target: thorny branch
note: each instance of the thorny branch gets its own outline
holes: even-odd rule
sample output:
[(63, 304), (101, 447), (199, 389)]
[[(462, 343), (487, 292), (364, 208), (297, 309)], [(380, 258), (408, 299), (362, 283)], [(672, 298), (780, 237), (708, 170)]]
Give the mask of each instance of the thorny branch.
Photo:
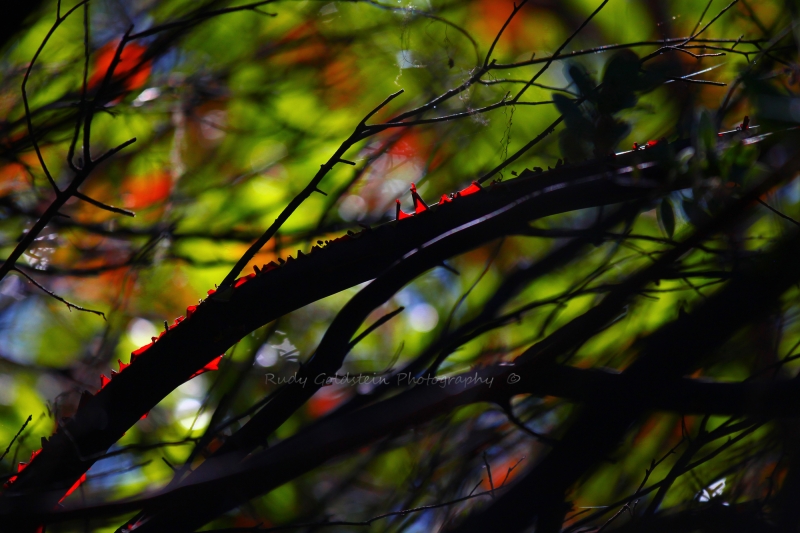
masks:
[[(265, 244), (275, 235), (281, 226), (305, 199), (315, 192), (323, 193), (319, 188), (320, 183), (336, 163), (353, 164), (344, 158), (347, 151), (369, 137), (391, 128), (404, 128), (465, 118), (478, 113), (484, 113), (507, 106), (518, 105), (535, 105), (546, 104), (552, 102), (520, 102), (519, 99), (528, 88), (534, 86), (552, 89), (536, 82), (539, 77), (554, 62), (585, 54), (625, 47), (652, 45), (660, 46), (659, 52), (675, 51), (699, 60), (708, 57), (719, 57), (722, 53), (703, 53), (707, 49), (731, 52), (736, 45), (751, 44), (762, 50), (763, 57), (770, 57), (761, 46), (762, 40), (705, 40), (696, 38), (701, 34), (737, 2), (732, 2), (698, 32), (705, 10), (690, 37), (610, 46), (597, 49), (563, 53), (564, 49), (577, 33), (587, 25), (606, 3), (602, 3), (582, 25), (549, 57), (505, 65), (499, 64), (492, 58), (495, 48), (505, 29), (514, 17), (527, 2), (523, 1), (519, 6), (515, 5), (511, 14), (496, 36), (483, 61), (470, 75), (467, 81), (455, 88), (449, 90), (425, 104), (410, 111), (403, 112), (386, 122), (368, 125), (367, 121), (390, 103), (400, 92), (393, 94), (366, 116), (356, 127), (355, 131), (323, 165), (303, 191), (287, 206), (272, 226), (265, 232), (239, 261), (222, 283), (217, 297), (221, 303), (235, 278)], [(457, 346), (492, 328), (507, 324), (520, 318), (524, 311), (548, 303), (554, 303), (560, 308), (567, 301), (578, 296), (590, 294), (627, 293), (626, 299), (633, 295), (639, 296), (679, 289), (655, 289), (646, 287), (646, 283), (654, 280), (678, 278), (691, 285), (689, 278), (706, 276), (715, 278), (715, 282), (735, 277), (738, 272), (714, 269), (690, 271), (678, 268), (676, 260), (691, 249), (711, 250), (702, 243), (716, 230), (708, 230), (699, 238), (693, 238), (683, 242), (630, 233), (626, 230), (616, 234), (609, 228), (594, 227), (594, 231), (580, 231), (570, 236), (555, 230), (515, 229), (513, 233), (535, 235), (539, 237), (558, 238), (569, 236), (580, 237), (581, 242), (572, 246), (560, 256), (558, 263), (567, 263), (570, 255), (576, 253), (587, 243), (611, 239), (627, 245), (623, 239), (638, 239), (662, 242), (672, 247), (669, 251), (646, 252), (634, 247), (634, 250), (654, 259), (655, 267), (645, 276), (639, 276), (635, 282), (615, 284), (589, 284), (594, 278), (587, 277), (584, 282), (551, 299), (534, 301), (512, 310), (504, 314), (494, 313), (513, 296), (520, 287), (531, 280), (521, 274), (518, 286), (506, 286), (500, 287), (506, 292), (490, 303), (495, 306), (490, 313), (479, 315), (478, 319), (467, 322), (468, 327), (455, 329), (457, 334), (447, 338), (447, 343), (436, 346), (437, 350), (430, 350), (419, 361), (429, 362), (433, 357), (435, 362), (427, 371), (433, 375), (437, 372), (438, 366)], [(82, 92), (79, 106), (79, 113), (68, 155), (68, 164), (75, 174), (72, 184), (82, 176), (81, 181), (85, 180), (92, 168), (112, 156), (131, 142), (125, 143), (101, 156), (93, 161), (90, 152), (90, 135), (92, 115), (95, 111), (102, 109), (98, 93), (91, 102), (86, 98), (88, 63), (88, 5), (83, 2), (61, 17), (60, 5), (56, 23), (41, 46), (34, 61), (45, 45), (47, 39), (64, 19), (78, 7), (84, 5), (85, 61)], [(523, 88), (512, 98), (507, 97), (500, 101), (478, 109), (437, 117), (424, 117), (423, 115), (454, 96), (468, 90), (470, 86), (477, 83), (488, 85), (503, 82), (523, 83)], [(125, 45), (135, 39), (143, 39), (165, 30), (186, 28), (213, 16), (240, 10), (256, 11), (259, 6), (270, 2), (259, 2), (252, 4), (198, 14), (142, 32), (134, 34), (131, 29), (126, 33), (116, 51), (114, 58), (103, 82), (103, 87), (112, 84), (114, 68), (120, 59)], [(77, 184), (73, 189), (71, 185), (61, 192), (50, 174), (42, 156), (37, 139), (42, 137), (33, 130), (31, 111), (28, 107), (27, 96), (23, 95), (25, 100), (26, 118), (30, 140), (33, 144), (43, 170), (55, 192), (57, 202), (64, 194), (67, 198), (75, 197), (101, 208), (120, 214), (131, 216), (130, 212), (100, 202), (79, 192)], [(496, 490), (489, 474), (492, 490), (439, 504), (410, 508), (405, 510), (379, 515), (367, 521), (359, 522), (322, 522), (302, 524), (288, 527), (342, 525), (365, 526), (379, 519), (451, 505), (479, 496), (490, 495), (494, 498)], [(353, 319), (351, 324), (347, 324), (338, 331), (332, 327), (333, 335), (339, 335), (343, 337), (334, 342), (344, 347), (344, 352), (370, 332), (400, 312), (401, 308), (384, 316), (358, 336), (351, 340), (361, 322)], [(530, 80), (483, 80), (482, 76), (499, 68), (508, 69), (543, 63), (544, 65)], [(501, 169), (517, 159), (552, 132), (564, 119), (560, 117), (533, 140), (494, 170), (480, 178), (479, 182), (484, 183)], [(41, 227), (34, 226), (25, 238), (29, 245), (46, 224), (52, 222), (59, 214), (55, 201), (38, 221), (47, 220)], [(4, 273), (0, 271), (0, 277), (11, 270), (15, 270), (52, 296), (69, 306), (81, 309), (52, 293), (37, 283), (13, 263), (20, 257), (19, 253)], [(72, 161), (81, 129), (82, 121), (84, 138), (82, 161), (77, 165)], [(720, 85), (720, 81), (694, 80), (689, 78), (702, 72), (669, 79), (689, 83)], [(643, 489), (650, 474), (658, 463), (654, 463), (646, 471), (645, 478), (633, 496), (640, 497), (649, 491)], [(722, 453), (733, 445), (727, 443), (699, 461), (704, 462), (712, 460), (716, 455)], [(423, 255), (427, 245), (435, 242), (431, 241), (413, 251), (412, 255), (404, 259), (413, 259), (403, 265), (413, 265), (414, 255)], [(411, 280), (431, 265), (421, 261), (414, 271), (407, 275)], [(778, 214), (796, 225), (796, 221), (765, 204), (758, 196), (749, 200), (760, 202)], [(552, 266), (534, 274), (527, 272), (530, 277), (538, 277), (552, 270)], [(659, 491), (665, 493), (669, 487), (669, 483), (659, 482)], [(286, 416), (294, 412), (299, 405), (291, 405), (286, 411)], [(601, 273), (607, 273), (618, 264), (604, 266)], [(126, 452), (119, 450), (98, 457), (102, 458)], [(142, 230), (161, 233), (163, 228), (155, 227)], [(270, 403), (273, 397), (268, 397), (265, 402), (268, 410), (275, 406)], [(376, 395), (369, 399), (379, 404), (384, 399)], [(625, 510), (631, 509), (627, 503), (634, 500), (627, 500), (625, 505), (614, 518)], [(461, 248), (457, 246), (447, 252), (439, 255), (446, 256)], [(24, 76), (26, 82), (33, 66), (33, 61)], [(153, 447), (181, 444), (176, 442), (158, 444)], [(779, 40), (773, 39), (768, 46), (767, 50), (773, 47)], [(662, 267), (673, 263), (677, 266), (671, 270)], [(479, 222), (487, 222), (491, 220), (491, 214), (486, 218), (482, 218)], [(446, 239), (454, 234), (447, 234), (435, 239)], [(392, 283), (400, 286), (404, 285), (397, 278)], [(103, 229), (82, 225), (86, 230)], [(26, 252), (22, 240), (17, 248), (23, 247), (21, 253)], [(257, 458), (269, 457), (269, 453), (259, 454)], [(601, 530), (611, 523), (612, 519), (599, 528)], [(279, 412), (276, 420), (285, 420)], [(126, 504), (125, 509), (135, 509), (132, 505)], [(137, 504), (146, 506), (149, 502), (144, 501)], [(716, 46), (733, 43), (731, 47)], [(241, 239), (250, 236), (233, 235)], [(381, 299), (376, 297), (375, 302), (367, 302), (371, 305)], [(749, 52), (741, 52), (749, 59)], [(265, 530), (283, 529), (283, 525), (279, 527)], [(87, 509), (84, 516), (88, 516), (91, 510)], [(431, 15), (436, 20), (444, 20), (439, 17)], [(664, 189), (659, 189), (658, 194), (664, 193)], [(343, 410), (342, 416), (347, 415), (347, 410)], [(387, 295), (394, 290), (386, 289)], [(697, 54), (690, 50), (701, 50)], [(176, 497), (177, 502), (186, 504)], [(719, 251), (718, 255), (722, 255), (725, 251)], [(659, 271), (658, 277), (652, 274)], [(74, 227), (83, 227), (79, 223)], [(118, 268), (109, 264), (109, 268)], [(437, 262), (442, 259), (436, 256)], [(90, 311), (99, 314), (103, 314), (96, 311)], [(252, 529), (261, 531), (265, 529)]]

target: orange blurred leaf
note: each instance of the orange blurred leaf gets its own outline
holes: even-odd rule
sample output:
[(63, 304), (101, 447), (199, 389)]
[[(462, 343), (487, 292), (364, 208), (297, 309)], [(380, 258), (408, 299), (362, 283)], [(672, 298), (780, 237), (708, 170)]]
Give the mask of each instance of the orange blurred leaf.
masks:
[[(141, 61), (147, 48), (134, 42), (127, 44), (120, 55), (120, 59), (114, 70), (113, 81), (120, 81), (126, 90), (132, 91), (142, 87), (146, 83), (151, 71), (152, 61)], [(120, 41), (112, 41), (100, 48), (97, 53), (91, 77), (88, 83), (89, 89), (96, 88), (104, 79), (116, 53)]]

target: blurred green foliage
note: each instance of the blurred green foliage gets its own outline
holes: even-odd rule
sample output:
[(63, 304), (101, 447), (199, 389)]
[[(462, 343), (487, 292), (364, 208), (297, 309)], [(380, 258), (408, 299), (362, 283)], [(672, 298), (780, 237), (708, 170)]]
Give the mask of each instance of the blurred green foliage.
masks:
[[(135, 136), (138, 142), (98, 168), (81, 190), (90, 197), (137, 213), (129, 219), (73, 199), (20, 261), (26, 272), (69, 301), (105, 312), (108, 320), (68, 309), (13, 273), (0, 283), (0, 443), (9, 443), (29, 414), (33, 419), (4, 460), (4, 472), (12, 472), (77, 404), (81, 391), (100, 388), (99, 374), (108, 372), (216, 284), (372, 108), (401, 88), (406, 91), (373, 119), (378, 121), (421, 104), (463, 82), (478, 66), (513, 6), (498, 0), (404, 2), (281, 2), (205, 20), (165, 43), (152, 36), (135, 44), (155, 48), (143, 78), (92, 122), (92, 150), (97, 154)], [(717, 109), (730, 87), (664, 80), (710, 69), (695, 78), (730, 84), (753, 58), (735, 53), (701, 59), (677, 52), (642, 72), (638, 59), (658, 48), (652, 44), (615, 52), (599, 51), (554, 63), (522, 99), (543, 105), (517, 105), (446, 122), (389, 130), (357, 144), (345, 157), (357, 166), (338, 165), (319, 186), (328, 196), (312, 195), (251, 263), (260, 265), (356, 227), (393, 219), (396, 197), (408, 210), (410, 182), (430, 202), (467, 184), (511, 155), (563, 113), (565, 126), (503, 172), (554, 166), (561, 157), (576, 162), (661, 138), (694, 137), (694, 155), (672, 154), (677, 166), (738, 186), (764, 171), (758, 147), (735, 144), (718, 154), (717, 130), (734, 128), (746, 113), (756, 116), (748, 98), (736, 99), (721, 123), (702, 108)], [(534, 462), (545, 447), (514, 430), (496, 407), (467, 407), (412, 434), (405, 434), (284, 486), (219, 521), (219, 525), (277, 524), (330, 514), (359, 518), (463, 495), (481, 478), (481, 449), (499, 478), (520, 459), (515, 474)], [(525, 312), (519, 322), (491, 331), (465, 344), (441, 366), (443, 375), (515, 357), (524, 348), (596, 304), (602, 289), (644, 265), (664, 246), (660, 238), (679, 238), (714, 213), (721, 188), (707, 184), (671, 194), (637, 219), (629, 231), (642, 239), (602, 244), (567, 268), (533, 281), (506, 309), (576, 291), (587, 276), (596, 289)], [(226, 415), (240, 414), (273, 389), (264, 374), (289, 375), (312, 353), (336, 313), (357, 290), (357, 286), (310, 305), (246, 336), (226, 354), (220, 371), (187, 382), (126, 433), (118, 447), (180, 441), (201, 436), (222, 396), (236, 385)], [(350, 354), (341, 373), (380, 372), (409, 360), (452, 325), (473, 317), (514, 266), (535, 261), (559, 244), (559, 240), (511, 236), (451, 260), (459, 276), (440, 268), (423, 275), (374, 312), (368, 324), (401, 305), (406, 310), (363, 340)], [(14, 144), (27, 135), (19, 82), (55, 16), (56, 2), (44, 2), (27, 25), (7, 40), (2, 53), (0, 91), (0, 256), (6, 256), (52, 196), (31, 147)], [(31, 73), (28, 92), (44, 158), (58, 183), (69, 178), (65, 158), (83, 75), (83, 24), (79, 10), (56, 31)], [(576, 366), (624, 368), (635, 354), (631, 345), (713, 292), (719, 280), (666, 279), (630, 306), (618, 322), (583, 346), (570, 361)], [(611, 1), (565, 51), (691, 35), (706, 3)], [(648, 465), (681, 440), (681, 417), (662, 413), (631, 434), (628, 452), (592, 476), (572, 497), (575, 508), (608, 504), (636, 489)], [(597, 5), (595, 1), (530, 2), (509, 25), (493, 53), (499, 65), (549, 56)], [(161, 458), (176, 466), (186, 459), (192, 442), (114, 456), (89, 470), (89, 481), (68, 500), (94, 502), (132, 496), (170, 481), (173, 472)], [(187, 15), (195, 1), (91, 2), (90, 78), (105, 45), (116, 42), (131, 24), (138, 31)], [(703, 34), (708, 39), (763, 39), (782, 17), (780, 2), (740, 2)], [(476, 84), (432, 111), (432, 116), (476, 110), (515, 92), (531, 76), (541, 65), (490, 71), (485, 78), (499, 83)], [(678, 480), (665, 505), (678, 505), (721, 476), (742, 447), (766, 437), (759, 429), (711, 463)], [(521, 398), (518, 406), (533, 429), (546, 434), (567, 420), (572, 406), (560, 400)], [(355, 391), (333, 386), (322, 390), (276, 433), (282, 439), (341, 403)], [(702, 376), (733, 381), (750, 376), (752, 358), (769, 357), (756, 348), (750, 358), (723, 357)], [(762, 216), (742, 230), (744, 246), (758, 249), (782, 234), (784, 221)], [(540, 229), (585, 227), (598, 216), (593, 209), (541, 219)], [(433, 513), (391, 520), (391, 530), (433, 530)], [(758, 82), (782, 97), (798, 88), (776, 65), (774, 80)], [(713, 269), (719, 257), (697, 250), (684, 260), (684, 268)], [(800, 193), (794, 184), (774, 199), (784, 211), (797, 212)], [(787, 322), (776, 350), (787, 354), (797, 338), (797, 322)], [(766, 457), (748, 476), (766, 476), (776, 464)], [(753, 53), (756, 46), (744, 41), (736, 50)], [(705, 22), (724, 7), (712, 5)]]

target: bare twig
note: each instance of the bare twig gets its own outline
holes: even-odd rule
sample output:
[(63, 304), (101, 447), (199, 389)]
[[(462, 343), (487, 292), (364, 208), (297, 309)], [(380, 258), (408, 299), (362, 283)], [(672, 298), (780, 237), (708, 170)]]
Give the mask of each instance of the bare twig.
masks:
[(795, 225), (800, 227), (800, 222), (789, 216), (774, 208), (760, 198), (756, 200), (762, 205), (780, 217), (790, 222)]
[[(54, 180), (44, 160), (36, 138), (36, 134), (33, 127), (26, 87), (32, 70), (39, 56), (51, 37), (64, 21), (76, 10), (88, 2), (88, 0), (82, 0), (60, 17), (60, 3), (58, 8), (56, 21), (51, 27), (40, 44), (26, 70), (21, 87), (21, 92), (25, 111), (25, 115), (29, 136), (42, 169), (51, 185), (58, 198), (61, 192)], [(0, 279), (5, 273), (0, 272)]]
[(486, 452), (484, 452), (482, 457), (485, 467), (487, 471), (488, 480), (490, 485), (490, 495), (493, 500), (494, 498), (494, 493), (495, 489), (491, 471), (491, 467), (488, 461)]
[(498, 42), (505, 30), (512, 20), (516, 15), (524, 6), (528, 0), (524, 0), (518, 5), (514, 4), (514, 6), (511, 13), (495, 37), (485, 57), (483, 65), (484, 68), (488, 67), (491, 57), (496, 46)]
[(386, 10), (398, 13), (405, 13), (411, 16), (416, 15), (440, 22), (454, 29), (463, 35), (471, 43), (476, 56), (477, 66), (480, 66), (480, 55), (478, 43), (467, 30), (460, 26), (445, 18), (423, 10), (411, 4), (407, 6), (394, 6), (382, 4), (374, 0), (362, 0), (364, 3)]
[(471, 494), (445, 502), (406, 509), (382, 514), (363, 521), (329, 521), (309, 523), (294, 524), (264, 528), (260, 526), (245, 528), (231, 528), (212, 530), (208, 530), (208, 533), (235, 533), (260, 532), (264, 533), (269, 532), (312, 527), (325, 527), (348, 526), (367, 527), (377, 521), (396, 516), (404, 516), (429, 510), (447, 507), (473, 499), (485, 496), (492, 496), (494, 491), (505, 488), (501, 486), (495, 489)]
[(402, 306), (384, 315), (372, 324), (356, 337), (352, 340), (350, 344), (351, 348), (358, 344), (362, 340), (372, 332), (402, 312), (405, 308)]
[[(540, 142), (553, 132), (555, 129), (564, 119), (563, 115), (561, 115), (548, 126), (547, 128), (512, 155), (493, 169), (486, 173), (478, 179), (478, 183), (484, 183), (523, 155), (529, 150)], [(580, 99), (575, 102), (579, 103), (583, 100)]]
[(80, 133), (81, 126), (86, 106), (86, 98), (88, 87), (88, 76), (90, 55), (89, 18), (89, 5), (88, 0), (84, 5), (83, 28), (84, 26), (84, 61), (81, 94), (80, 100), (78, 106), (79, 112), (75, 124), (75, 128), (66, 159), (70, 169), (77, 173), (79, 170), (74, 161), (74, 155)]
[(527, 90), (549, 67), (555, 59), (559, 57), (560, 54), (563, 50), (588, 24), (605, 6), (608, 2), (608, 0), (603, 0), (601, 3), (584, 21), (559, 47), (548, 59), (543, 66), (519, 92), (514, 96), (513, 101), (517, 102)]
[(76, 192), (74, 196), (101, 209), (120, 214), (131, 217), (135, 217), (135, 213), (131, 211), (124, 209), (112, 206), (105, 204), (86, 195), (80, 192)]
[(97, 458), (98, 461), (112, 457), (134, 452), (139, 451), (146, 451), (165, 447), (180, 446), (191, 444), (196, 442), (200, 439), (198, 438), (187, 437), (179, 441), (174, 441), (162, 442), (145, 445), (129, 445), (119, 449), (103, 454)]
[[(650, 467), (645, 470), (645, 474), (642, 481), (634, 493), (636, 494), (640, 493), (656, 468), (670, 456), (674, 454), (678, 447), (680, 447), (686, 439), (683, 438), (663, 456), (657, 460), (653, 459), (651, 462)], [(638, 504), (639, 500), (637, 499), (631, 502), (627, 502), (610, 518), (595, 532), (600, 533), (613, 523), (618, 517), (626, 511), (633, 512)]]
[[(200, 13), (192, 17), (185, 19), (163, 24), (147, 30), (131, 35), (128, 39), (129, 41), (146, 38), (167, 30), (189, 26), (198, 22), (221, 15), (244, 11), (257, 11), (257, 7), (273, 3), (277, 0), (263, 0), (258, 2)], [(257, 12), (271, 16), (276, 15), (259, 11)]]
[(657, 56), (669, 49), (682, 48), (690, 42), (696, 40), (697, 37), (703, 33), (726, 12), (736, 4), (739, 0), (734, 0), (724, 8), (704, 26), (698, 31), (693, 32), (691, 36), (686, 38), (676, 46), (663, 46), (643, 59), (645, 61)]
[(713, 0), (709, 0), (708, 2), (691, 33), (693, 35), (695, 35), (711, 5), (713, 2)]
[(694, 58), (698, 59), (706, 57), (716, 57), (725, 56), (725, 53), (716, 53), (700, 54), (696, 54), (690, 51), (685, 48), (670, 46), (666, 46), (668, 47), (663, 47), (667, 50), (672, 50), (680, 52), (689, 55)]
[(681, 46), (685, 42), (730, 44), (746, 44), (755, 46), (759, 43), (766, 42), (764, 39), (750, 40), (728, 39), (694, 39), (687, 37), (672, 38), (660, 40), (643, 41), (606, 45), (567, 53), (563, 53), (556, 57), (555, 54), (547, 57), (531, 59), (507, 64), (500, 64), (496, 63), (488, 65), (487, 70), (505, 70), (537, 64), (546, 63), (549, 61), (558, 60), (560, 61), (586, 55), (590, 55), (622, 49), (631, 48), (636, 48), (646, 46)]
[(69, 310), (73, 309), (94, 314), (101, 316), (105, 321), (106, 319), (105, 315), (103, 312), (82, 307), (72, 303), (44, 287), (29, 275), (23, 271), (16, 267), (12, 270), (20, 274), (37, 287), (50, 296), (66, 305)]
[(24, 430), (28, 424), (32, 419), (32, 415), (29, 415), (21, 427), (12, 439), (3, 453), (0, 457), (1, 462), (9, 452), (14, 443), (19, 436)]
[(94, 166), (107, 160), (114, 155), (125, 148), (136, 142), (138, 139), (134, 137), (109, 150), (92, 162)]
[[(517, 79), (511, 79), (499, 78), (501, 79), (481, 80), (477, 81), (481, 84), (489, 86), (492, 85), (507, 83), (518, 84), (525, 84), (529, 83), (529, 80)], [(530, 85), (532, 86), (546, 90), (565, 93), (578, 98), (580, 95), (566, 88), (551, 86), (539, 83), (534, 83)]]
[(221, 290), (230, 287), (238, 275), (267, 242), (271, 239), (285, 222), (294, 212), (313, 192), (318, 191), (319, 184), (322, 180), (335, 165), (340, 162), (345, 153), (356, 143), (372, 133), (373, 127), (365, 125), (368, 120), (404, 91), (401, 90), (388, 96), (385, 100), (366, 115), (357, 125), (353, 132), (340, 146), (325, 164), (321, 165), (316, 174), (304, 189), (288, 204), (269, 228), (247, 250), (219, 285)]

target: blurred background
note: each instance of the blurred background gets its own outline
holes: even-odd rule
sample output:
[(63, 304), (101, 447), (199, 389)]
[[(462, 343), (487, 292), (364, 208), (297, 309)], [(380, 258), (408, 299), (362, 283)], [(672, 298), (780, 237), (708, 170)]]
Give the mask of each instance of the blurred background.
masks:
[[(215, 286), (367, 114), (394, 91), (406, 91), (373, 119), (374, 123), (416, 107), (465, 82), (477, 69), (515, 5), (503, 0), (304, 1), (278, 2), (217, 16), (132, 41), (119, 58), (120, 92), (92, 122), (92, 150), (98, 154), (134, 136), (138, 141), (97, 168), (80, 190), (98, 201), (136, 213), (133, 219), (72, 198), (18, 262), (18, 268), (67, 301), (105, 313), (105, 317), (70, 309), (15, 272), (0, 280), (0, 450), (10, 443), (28, 417), (33, 417), (3, 458), (2, 473), (11, 475), (77, 406), (82, 390), (96, 391), (111, 371)], [(617, 44), (643, 57), (660, 48), (659, 40), (690, 36), (726, 8), (728, 2), (610, 0), (526, 92), (519, 105), (470, 114), (517, 92), (566, 40), (601, 3), (595, 0), (531, 0), (511, 21), (493, 50), (493, 66), (479, 81), (426, 115), (465, 114), (458, 119), (384, 131), (355, 145), (346, 155), (356, 166), (337, 165), (319, 185), (328, 196), (311, 195), (250, 264), (260, 265), (307, 250), (317, 241), (394, 219), (396, 198), (411, 212), (410, 183), (428, 203), (462, 188), (509, 157), (544, 130), (562, 113), (553, 96), (580, 97), (582, 80), (600, 81)], [(478, 483), (488, 490), (487, 464), (497, 485), (535, 463), (548, 446), (516, 428), (496, 405), (480, 404), (459, 409), (415, 430), (394, 436), (292, 481), (217, 520), (218, 527), (252, 527), (324, 520), (325, 515), (362, 521), (378, 514), (465, 496)], [(800, 120), (796, 44), (787, 28), (797, 11), (793, 2), (738, 0), (683, 53), (668, 52), (652, 61), (664, 76), (612, 113), (617, 129), (599, 130), (606, 154), (659, 138), (693, 138), (703, 126), (719, 132), (736, 128), (747, 114), (760, 127), (784, 128)], [(291, 376), (312, 353), (335, 315), (360, 288), (354, 287), (300, 309), (249, 334), (225, 354), (219, 369), (185, 382), (131, 429), (64, 503), (89, 504), (137, 495), (168, 483), (220, 408), (219, 420), (236, 418), (276, 388), (265, 376)], [(479, 365), (506, 361), (595, 304), (607, 288), (642, 266), (674, 235), (684, 234), (711, 205), (719, 188), (707, 187), (701, 199), (695, 189), (668, 196), (672, 225), (656, 207), (640, 215), (631, 230), (640, 240), (600, 244), (567, 267), (532, 282), (506, 306), (507, 312), (535, 302), (515, 320), (464, 343), (442, 363), (440, 375), (451, 375)], [(436, 268), (405, 287), (368, 319), (367, 324), (402, 306), (404, 310), (353, 348), (341, 373), (380, 373), (403, 365), (439, 337), (476, 314), (511, 270), (532, 263), (561, 243), (561, 239), (511, 235), (449, 261), (458, 274)], [(37, 1), (0, 37), (0, 254), (6, 257), (51, 201), (52, 192), (31, 145), (20, 87), (27, 68), (56, 17), (56, 2)], [(66, 162), (84, 73), (84, 24), (80, 8), (56, 29), (31, 72), (26, 92), (41, 153), (57, 183), (66, 183), (72, 174)], [(615, 324), (586, 343), (569, 360), (574, 366), (624, 368), (634, 356), (631, 345), (713, 293), (722, 278), (675, 278), (643, 293)], [(664, 506), (764, 494), (780, 474), (779, 453), (769, 446), (771, 430), (762, 427), (675, 483)], [(661, 457), (698, 423), (698, 417), (656, 414), (630, 434), (625, 450), (589, 478), (570, 496), (575, 512), (611, 503), (635, 491), (652, 459)], [(190, 15), (198, 2), (92, 0), (89, 13), (88, 89), (100, 83), (123, 35), (131, 25), (137, 33)], [(702, 371), (703, 377), (740, 381), (790, 351), (797, 338), (796, 307), (788, 306), (740, 339), (740, 353)], [(573, 148), (583, 142), (569, 123), (500, 173), (505, 180), (524, 170), (593, 155)], [(706, 178), (742, 182), (787, 158), (782, 151), (763, 153), (755, 147), (723, 154), (720, 170), (702, 168)], [(514, 411), (537, 434), (557, 433), (573, 406), (557, 398), (516, 398)], [(271, 438), (286, 438), (359, 393), (358, 386), (325, 386)], [(381, 531), (435, 531), (474, 505), (467, 503), (385, 519)], [(786, 222), (763, 209), (741, 229), (740, 250), (759, 250), (786, 232)], [(539, 229), (582, 228), (599, 216), (594, 208), (538, 220)], [(800, 189), (792, 183), (769, 196), (770, 203), (788, 214), (799, 212)], [(698, 252), (685, 260), (694, 267), (713, 270), (723, 259)], [(216, 443), (249, 419), (245, 415), (219, 432)], [(120, 525), (112, 520), (91, 529), (111, 532)]]

